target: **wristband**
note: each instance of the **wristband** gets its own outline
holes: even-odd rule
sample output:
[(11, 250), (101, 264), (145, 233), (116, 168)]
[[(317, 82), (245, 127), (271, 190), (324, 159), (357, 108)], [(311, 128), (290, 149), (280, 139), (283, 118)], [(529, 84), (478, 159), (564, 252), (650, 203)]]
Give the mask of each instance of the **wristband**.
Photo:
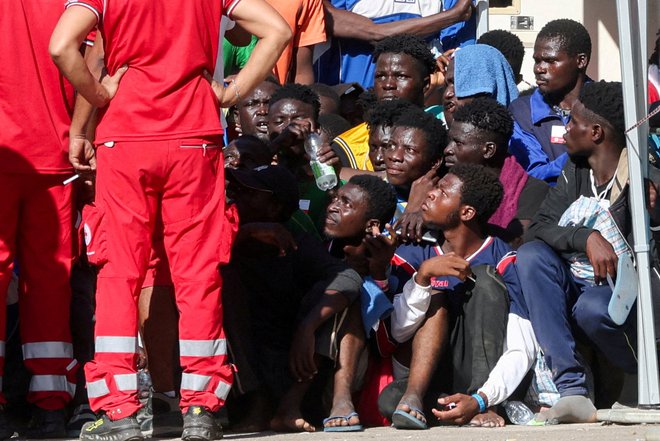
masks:
[(656, 227), (651, 226), (650, 229), (652, 232), (656, 232), (660, 231), (660, 226), (654, 226)]
[(478, 402), (479, 408), (479, 413), (484, 413), (486, 410), (486, 404), (482, 396), (477, 393), (470, 395)]

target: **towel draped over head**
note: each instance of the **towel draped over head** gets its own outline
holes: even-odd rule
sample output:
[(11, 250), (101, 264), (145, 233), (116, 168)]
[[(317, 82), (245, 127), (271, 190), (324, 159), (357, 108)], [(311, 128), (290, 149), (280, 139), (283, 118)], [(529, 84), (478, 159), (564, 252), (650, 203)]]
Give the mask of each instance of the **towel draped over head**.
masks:
[(463, 47), (455, 52), (454, 61), (454, 82), (456, 98), (465, 98), (484, 93), (489, 94), (501, 104), (507, 106), (519, 95), (511, 67), (503, 55), (496, 49), (490, 46), (482, 44), (476, 44)]

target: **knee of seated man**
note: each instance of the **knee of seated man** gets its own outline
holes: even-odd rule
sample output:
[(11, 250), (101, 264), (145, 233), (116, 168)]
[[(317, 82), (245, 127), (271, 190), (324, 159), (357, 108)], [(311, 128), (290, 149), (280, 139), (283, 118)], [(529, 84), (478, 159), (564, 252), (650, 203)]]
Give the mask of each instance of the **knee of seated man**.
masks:
[(516, 253), (516, 265), (519, 271), (537, 271), (540, 266), (545, 266), (549, 263), (548, 259), (557, 255), (552, 248), (545, 243), (539, 240), (533, 240), (535, 241), (528, 242), (519, 247)]

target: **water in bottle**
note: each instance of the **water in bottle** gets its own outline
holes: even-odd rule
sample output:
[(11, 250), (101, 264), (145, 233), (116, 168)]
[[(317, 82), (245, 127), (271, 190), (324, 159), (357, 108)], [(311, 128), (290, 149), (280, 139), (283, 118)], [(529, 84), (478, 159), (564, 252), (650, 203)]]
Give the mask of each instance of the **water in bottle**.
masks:
[(337, 177), (333, 167), (319, 161), (318, 158), (318, 152), (322, 145), (322, 141), (319, 135), (315, 133), (311, 133), (306, 139), (304, 144), (305, 150), (310, 157), (310, 165), (316, 181), (316, 185), (323, 191), (329, 190), (337, 185)]

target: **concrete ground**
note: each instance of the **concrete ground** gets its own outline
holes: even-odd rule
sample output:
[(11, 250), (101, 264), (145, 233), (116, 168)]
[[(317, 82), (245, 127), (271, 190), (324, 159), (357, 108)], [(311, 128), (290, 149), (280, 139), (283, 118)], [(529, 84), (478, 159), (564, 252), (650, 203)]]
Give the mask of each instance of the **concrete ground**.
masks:
[(263, 441), (301, 441), (306, 440), (329, 441), (361, 441), (368, 440), (389, 441), (413, 441), (417, 440), (444, 441), (522, 441), (526, 440), (535, 441), (649, 441), (660, 440), (660, 425), (606, 425), (598, 424), (577, 424), (540, 427), (510, 426), (490, 429), (482, 428), (446, 427), (438, 427), (423, 431), (401, 431), (391, 428), (370, 428), (363, 432), (345, 433), (319, 433), (277, 434), (271, 432), (265, 432), (250, 434), (226, 434), (224, 440), (240, 440), (263, 439)]

